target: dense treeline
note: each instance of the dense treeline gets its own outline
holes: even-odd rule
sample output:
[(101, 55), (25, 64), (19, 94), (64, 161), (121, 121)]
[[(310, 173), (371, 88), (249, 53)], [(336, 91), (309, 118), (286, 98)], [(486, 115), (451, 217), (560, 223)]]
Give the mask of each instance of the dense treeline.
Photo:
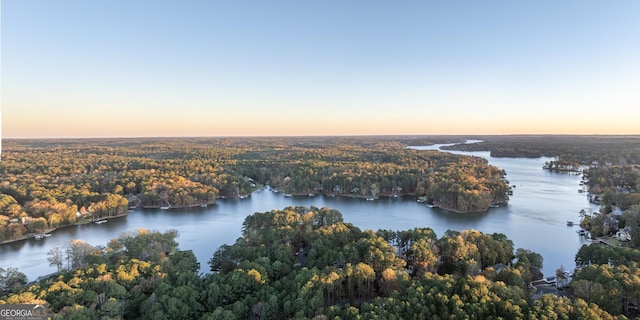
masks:
[(609, 246), (603, 244), (583, 245), (576, 255), (576, 264), (578, 269), (571, 284), (572, 291), (575, 296), (597, 304), (603, 309), (610, 313), (615, 314), (639, 315), (638, 308), (640, 304), (640, 269), (637, 264), (640, 259), (640, 251), (635, 249)]
[(360, 137), (342, 138), (219, 138), (163, 139), (23, 140), (4, 141), (3, 159), (0, 163), (0, 241), (19, 239), (24, 235), (43, 233), (53, 228), (126, 214), (128, 207), (185, 207), (211, 204), (219, 197), (245, 196), (265, 183), (288, 194), (326, 194), (368, 198), (409, 195), (421, 197), (448, 210), (464, 212), (485, 211), (492, 203), (507, 202), (507, 186), (503, 179), (505, 172), (489, 165), (485, 159), (460, 156), (433, 151), (421, 151), (406, 148), (406, 142), (427, 143), (427, 138)]
[(595, 194), (604, 194), (603, 201), (606, 206), (610, 206), (615, 205), (625, 210), (633, 205), (640, 203), (640, 196), (638, 192), (640, 184), (640, 165), (629, 165), (625, 166), (611, 165), (612, 166), (591, 167), (585, 174), (590, 193)]
[[(615, 319), (595, 303), (551, 295), (530, 301), (526, 273), (543, 264), (540, 255), (523, 249), (513, 250), (513, 243), (501, 234), (483, 234), (477, 231), (449, 231), (439, 240), (431, 229), (362, 231), (343, 220), (339, 211), (324, 208), (291, 207), (248, 216), (243, 225), (243, 236), (232, 245), (219, 247), (209, 262), (213, 273), (198, 276), (199, 264), (191, 252), (178, 250), (175, 232), (160, 233), (143, 230), (113, 239), (105, 248), (73, 243), (63, 253), (77, 258), (77, 263), (63, 266), (60, 274), (0, 297), (0, 303), (45, 303), (54, 319), (332, 319), (483, 319), (496, 318), (519, 319)], [(493, 263), (507, 264), (503, 270), (494, 270)], [(56, 253), (50, 253), (50, 262), (55, 264)], [(69, 250), (73, 247), (85, 248), (81, 250)]]
[[(34, 303), (46, 305), (53, 319), (114, 319), (152, 317), (146, 314), (153, 311), (153, 306), (170, 282), (172, 290), (181, 290), (180, 281), (191, 283), (202, 283), (196, 272), (200, 269), (198, 263), (191, 251), (177, 251), (176, 231), (161, 233), (142, 229), (134, 233), (124, 234), (108, 243), (106, 247), (94, 247), (82, 241), (74, 240), (65, 248), (55, 247), (49, 254), (50, 263), (59, 267), (60, 273), (44, 281), (24, 287), (5, 297), (0, 303)], [(194, 304), (187, 308), (195, 308)]]
[(490, 151), (492, 156), (501, 157), (556, 157), (563, 161), (590, 165), (594, 163), (604, 164), (609, 163), (622, 165), (633, 164), (640, 164), (640, 136), (628, 135), (623, 136), (605, 135), (500, 135), (498, 136), (474, 136), (468, 138), (482, 140), (482, 142), (470, 144), (458, 144), (443, 149), (474, 151)]
[(589, 194), (591, 200), (600, 204), (600, 210), (592, 215), (584, 215), (580, 225), (591, 233), (591, 237), (610, 236), (616, 235), (619, 230), (626, 234), (622, 240), (631, 247), (640, 248), (640, 193), (638, 189), (640, 182), (640, 166), (634, 165), (620, 166), (616, 165), (591, 167), (584, 174)]

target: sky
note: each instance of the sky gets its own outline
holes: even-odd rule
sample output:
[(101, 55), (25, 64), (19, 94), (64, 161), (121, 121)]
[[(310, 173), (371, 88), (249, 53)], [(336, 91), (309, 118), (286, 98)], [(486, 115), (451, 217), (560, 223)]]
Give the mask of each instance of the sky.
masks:
[(219, 136), (503, 134), (640, 134), (640, 1), (543, 0), (537, 1), (376, 1), (265, 1), (55, 0), (1, 0), (1, 105), (3, 138)]

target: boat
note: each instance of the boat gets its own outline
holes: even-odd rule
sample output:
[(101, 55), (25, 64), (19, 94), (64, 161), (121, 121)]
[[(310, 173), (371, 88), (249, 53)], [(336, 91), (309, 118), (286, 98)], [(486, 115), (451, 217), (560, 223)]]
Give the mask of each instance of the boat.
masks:
[(372, 201), (375, 199), (372, 197), (367, 197), (366, 200), (368, 201)]
[(42, 235), (46, 238), (49, 237), (51, 237), (51, 234), (47, 233)]
[(578, 230), (576, 232), (580, 235), (586, 235), (587, 231), (583, 229)]
[(567, 226), (573, 226), (574, 225), (573, 221), (567, 221)]
[(285, 193), (284, 196), (286, 197), (290, 197), (293, 195), (289, 193)]
[(200, 207), (205, 208), (207, 207), (207, 204), (201, 204)]
[(313, 197), (315, 195), (313, 193), (309, 193), (308, 195), (309, 197)]
[(428, 207), (431, 208), (436, 208), (437, 206), (433, 204), (429, 204)]
[(38, 240), (43, 239), (45, 237), (44, 234), (36, 234), (35, 236), (34, 234), (34, 238)]
[(160, 209), (162, 210), (166, 210), (170, 209), (171, 205), (170, 204), (166, 206), (161, 206)]
[(96, 224), (102, 224), (108, 222), (106, 221), (108, 220), (105, 219), (101, 220), (95, 221)]

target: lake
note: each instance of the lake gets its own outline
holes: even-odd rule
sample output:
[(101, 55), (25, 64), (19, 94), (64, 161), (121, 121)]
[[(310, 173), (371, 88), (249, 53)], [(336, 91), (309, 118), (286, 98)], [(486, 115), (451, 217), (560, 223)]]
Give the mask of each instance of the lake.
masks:
[[(193, 250), (201, 265), (201, 272), (208, 272), (208, 261), (221, 244), (232, 244), (241, 234), (242, 223), (247, 215), (294, 205), (337, 208), (343, 215), (344, 220), (362, 229), (380, 229), (403, 230), (419, 227), (431, 227), (440, 238), (448, 228), (454, 230), (474, 229), (487, 233), (499, 232), (505, 234), (513, 241), (516, 248), (522, 247), (542, 254), (544, 260), (543, 271), (546, 276), (554, 275), (556, 269), (562, 266), (570, 270), (575, 267), (574, 257), (580, 246), (590, 242), (577, 234), (578, 226), (568, 227), (566, 221), (580, 222), (578, 213), (582, 208), (589, 212), (598, 210), (598, 206), (589, 203), (585, 193), (578, 193), (581, 176), (567, 173), (552, 172), (542, 169), (543, 164), (553, 158), (491, 158), (488, 152), (457, 152), (453, 153), (484, 157), (493, 165), (505, 170), (511, 185), (515, 185), (514, 192), (507, 206), (492, 208), (487, 212), (468, 214), (451, 213), (437, 208), (430, 208), (411, 197), (397, 198), (382, 198), (374, 201), (328, 196), (300, 196), (288, 197), (265, 188), (258, 190), (246, 199), (220, 199), (217, 204), (202, 208), (162, 210), (158, 209), (137, 209), (125, 217), (113, 219), (103, 224), (89, 224), (58, 229), (48, 238), (41, 240), (32, 239), (0, 246), (0, 268), (16, 267), (33, 281), (38, 276), (56, 272), (55, 268), (48, 265), (46, 253), (56, 246), (64, 246), (74, 239), (82, 239), (95, 246), (106, 245), (108, 241), (121, 233), (143, 228), (162, 231), (175, 228), (180, 234), (178, 241), (182, 250)], [(411, 147), (418, 149), (437, 149), (440, 145), (425, 147)]]

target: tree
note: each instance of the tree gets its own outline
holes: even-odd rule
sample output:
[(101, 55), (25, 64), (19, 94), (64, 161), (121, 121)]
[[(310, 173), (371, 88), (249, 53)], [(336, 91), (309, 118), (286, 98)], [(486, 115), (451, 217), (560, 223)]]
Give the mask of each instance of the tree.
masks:
[(90, 255), (96, 253), (96, 248), (95, 248), (84, 241), (75, 239), (77, 240), (71, 240), (69, 244), (66, 249), (67, 268), (71, 270), (84, 267), (86, 266), (86, 258)]
[(40, 233), (44, 233), (44, 232), (48, 227), (47, 221), (44, 217), (40, 217), (38, 218), (32, 219), (29, 225), (29, 227), (33, 232)]
[(393, 292), (399, 288), (397, 276), (396, 271), (390, 268), (386, 268), (382, 273), (380, 282), (381, 292), (383, 295), (388, 296)]
[(156, 231), (151, 231), (141, 228), (134, 232), (124, 233), (115, 240), (121, 244), (121, 247), (115, 243), (111, 244), (111, 248), (122, 247), (121, 252), (130, 258), (134, 258), (147, 261), (159, 262), (167, 258), (167, 256), (175, 251), (178, 245), (175, 239), (179, 234), (177, 230), (168, 230), (163, 233)]
[(626, 221), (626, 226), (628, 226), (630, 230), (631, 242), (632, 246), (636, 248), (640, 247), (640, 204), (635, 204), (630, 207), (623, 215)]
[(353, 277), (354, 277), (358, 287), (358, 291), (360, 299), (364, 297), (369, 298), (372, 292), (372, 284), (376, 277), (375, 271), (367, 264), (360, 262), (353, 268)]
[(425, 272), (431, 272), (435, 271), (436, 265), (438, 259), (437, 254), (437, 247), (435, 241), (429, 241), (423, 238), (416, 241), (412, 244), (410, 249), (412, 256), (413, 265), (418, 274), (421, 274)]
[(47, 259), (49, 263), (50, 266), (54, 266), (56, 267), (58, 272), (60, 272), (61, 271), (64, 264), (65, 259), (63, 250), (60, 246), (56, 246), (50, 250), (47, 254), (48, 258)]
[(439, 272), (461, 274), (472, 274), (480, 270), (477, 270), (479, 258), (477, 246), (475, 244), (465, 241), (461, 234), (448, 231), (443, 238), (440, 239), (439, 244), (442, 260), (442, 270), (439, 269)]
[(16, 268), (10, 267), (5, 270), (4, 268), (0, 267), (0, 291), (5, 292), (14, 292), (21, 288), (27, 283), (27, 279), (26, 275), (21, 272)]
[(185, 285), (175, 286), (163, 282), (156, 290), (156, 292), (148, 299), (151, 303), (150, 307), (143, 310), (143, 319), (196, 319), (201, 315), (204, 309), (199, 301), (200, 297), (199, 288), (194, 286), (189, 286)]
[(9, 236), (9, 239), (17, 239), (23, 236), (23, 235), (26, 231), (25, 227), (21, 224), (17, 223), (10, 223), (7, 228), (7, 232)]
[(215, 252), (213, 256), (209, 261), (210, 269), (213, 272), (218, 272), (227, 273), (233, 270), (236, 266), (235, 262), (232, 257), (230, 253), (230, 246), (226, 245), (221, 245)]

